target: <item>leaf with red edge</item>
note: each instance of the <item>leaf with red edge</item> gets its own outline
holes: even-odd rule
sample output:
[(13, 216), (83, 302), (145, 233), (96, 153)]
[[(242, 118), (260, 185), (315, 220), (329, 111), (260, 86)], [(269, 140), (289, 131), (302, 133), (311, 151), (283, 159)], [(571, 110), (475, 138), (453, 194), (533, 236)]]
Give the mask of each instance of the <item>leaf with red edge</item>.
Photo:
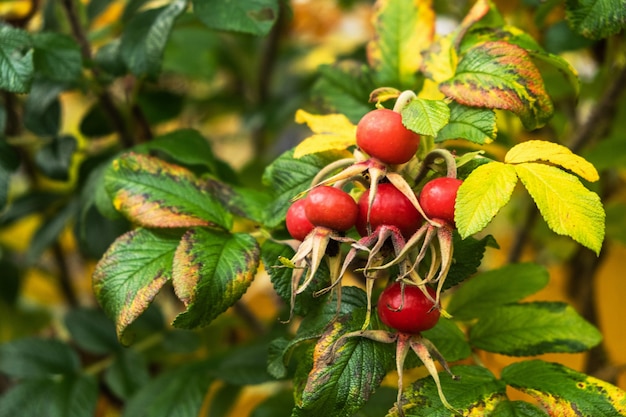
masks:
[(180, 234), (176, 233), (166, 233), (139, 228), (120, 236), (108, 249), (96, 266), (93, 276), (93, 286), (96, 297), (106, 314), (115, 321), (117, 336), (121, 339), (126, 328), (144, 312), (165, 283), (170, 279), (174, 254), (179, 242)]
[(127, 153), (114, 160), (106, 172), (104, 178), (105, 187), (112, 199), (115, 208), (133, 222), (146, 227), (167, 227), (218, 226), (228, 230), (232, 225), (232, 216), (209, 190), (206, 183), (199, 179), (189, 170), (181, 166), (169, 163), (152, 156), (132, 153)]
[(553, 105), (547, 93), (540, 73), (526, 50), (516, 45), (503, 41), (492, 41), (479, 44), (467, 50), (460, 60), (454, 77), (440, 85), (440, 90), (449, 97), (461, 104), (468, 106), (508, 110), (519, 116), (525, 127), (530, 130), (544, 126), (553, 113)]
[(192, 228), (185, 233), (176, 251), (173, 263), (173, 284), (176, 295), (186, 305), (186, 311), (178, 315), (174, 322), (175, 327), (192, 328), (207, 325), (214, 319), (241, 298), (253, 280), (259, 264), (260, 252), (257, 242), (250, 234), (232, 234), (206, 228)]

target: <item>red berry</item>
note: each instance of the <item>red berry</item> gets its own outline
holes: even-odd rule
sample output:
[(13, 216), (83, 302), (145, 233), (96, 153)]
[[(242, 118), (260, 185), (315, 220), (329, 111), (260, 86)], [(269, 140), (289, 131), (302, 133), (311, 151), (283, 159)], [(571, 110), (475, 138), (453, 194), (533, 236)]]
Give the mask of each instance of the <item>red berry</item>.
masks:
[(305, 212), (306, 199), (301, 199), (292, 203), (287, 212), (286, 217), (286, 226), (288, 231), (292, 238), (303, 241), (306, 237), (315, 227), (307, 218)]
[(311, 190), (306, 200), (305, 210), (306, 216), (313, 225), (325, 227), (338, 231), (346, 231), (353, 227), (356, 221), (358, 210), (357, 204), (350, 195), (338, 188), (327, 186), (320, 186)]
[[(380, 295), (377, 306), (378, 310), (378, 315), (381, 321), (388, 326), (402, 333), (416, 334), (434, 327), (440, 318), (440, 312), (438, 308), (433, 308), (434, 304), (430, 299), (428, 299), (421, 289), (413, 285), (404, 284), (404, 290), (402, 290), (402, 284), (398, 282), (394, 282), (391, 286), (387, 287)], [(429, 287), (425, 288), (434, 300), (436, 294), (434, 290)]]
[(357, 145), (365, 152), (371, 156), (387, 164), (401, 164), (409, 161), (415, 154), (419, 146), (420, 140), (420, 136), (416, 133), (406, 128), (402, 123), (402, 118), (400, 113), (387, 109), (376, 109), (364, 115), (357, 125), (356, 136)]
[(441, 177), (432, 180), (425, 184), (420, 193), (418, 200), (424, 212), (429, 218), (442, 220), (454, 226), (455, 222), (454, 219), (456, 198), (458, 190), (463, 181), (457, 178)]
[[(375, 231), (377, 227), (384, 225), (397, 227), (400, 231), (405, 239), (409, 238), (417, 231), (421, 224), (423, 219), (417, 210), (406, 196), (392, 184), (388, 183), (378, 184), (377, 191), (370, 209), (370, 231)], [(357, 218), (356, 225), (357, 230), (361, 236), (367, 236), (367, 222), (368, 204), (370, 189), (363, 193), (358, 202), (359, 214)]]

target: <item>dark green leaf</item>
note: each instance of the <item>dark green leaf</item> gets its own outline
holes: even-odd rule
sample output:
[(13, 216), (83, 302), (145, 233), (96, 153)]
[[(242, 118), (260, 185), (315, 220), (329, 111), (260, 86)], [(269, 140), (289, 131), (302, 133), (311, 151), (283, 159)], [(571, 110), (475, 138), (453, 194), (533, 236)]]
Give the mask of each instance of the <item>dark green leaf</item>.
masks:
[(22, 273), (22, 269), (15, 264), (13, 258), (10, 253), (8, 253), (3, 250), (0, 254), (0, 271), (2, 271), (2, 277), (0, 280), (0, 303), (4, 301), (8, 306), (14, 306), (18, 298), (20, 290), (20, 284)]
[(340, 157), (334, 153), (319, 153), (305, 156), (298, 159), (293, 158), (293, 149), (284, 153), (266, 168), (263, 177), (264, 184), (274, 191), (274, 200), (271, 206), (267, 207), (266, 221), (266, 225), (271, 228), (277, 227), (284, 221), (286, 213), (292, 198), (311, 187), (311, 182), (317, 173), (325, 166)]
[(95, 294), (105, 313), (115, 321), (118, 338), (122, 336), (126, 328), (146, 310), (163, 285), (171, 278), (172, 265), (175, 251), (179, 243), (180, 235), (138, 228), (119, 237), (107, 251), (96, 266), (93, 276), (93, 286)]
[(515, 356), (527, 356), (545, 353), (572, 353), (584, 351), (600, 343), (602, 336), (596, 328), (579, 316), (573, 308), (564, 303), (552, 302), (531, 302), (533, 303), (515, 304), (502, 306), (491, 309), (490, 314), (481, 317), (477, 323), (470, 330), (470, 342), (475, 348)]
[[(491, 409), (498, 403), (506, 399), (506, 387), (504, 383), (496, 379), (494, 375), (487, 369), (483, 367), (466, 365), (452, 366), (452, 372), (461, 378), (453, 380), (447, 372), (440, 372), (439, 376), (444, 394), (449, 403), (464, 415), (488, 415), (486, 411)], [(453, 415), (440, 401), (435, 384), (432, 377), (428, 376), (415, 382), (403, 394), (404, 401), (403, 406), (406, 417), (439, 416), (448, 416)], [(389, 413), (387, 417), (398, 417), (398, 411), (395, 406)]]
[(585, 417), (608, 416), (626, 416), (626, 393), (617, 387), (603, 381), (568, 368), (560, 364), (546, 362), (538, 360), (532, 360), (515, 363), (506, 367), (501, 374), (503, 381), (515, 388), (527, 393), (539, 400), (550, 411), (550, 415), (561, 415), (566, 416), (573, 415)]
[(70, 170), (74, 154), (77, 147), (76, 139), (72, 136), (66, 135), (55, 138), (39, 149), (35, 155), (35, 162), (43, 174), (54, 180), (65, 181), (69, 180), (70, 176)]
[(67, 82), (74, 82), (81, 78), (82, 72), (82, 59), (79, 46), (72, 37), (60, 33), (46, 32), (41, 32), (33, 35), (34, 54), (33, 57), (34, 67), (38, 74), (49, 80)]
[(82, 134), (90, 138), (95, 138), (108, 135), (114, 133), (115, 130), (106, 113), (98, 103), (95, 103), (89, 110), (80, 122), (79, 129)]
[(92, 21), (107, 9), (111, 5), (112, 0), (91, 0), (87, 5), (87, 16), (90, 21)]
[(487, 247), (498, 247), (494, 238), (490, 235), (484, 237), (480, 239), (470, 237), (462, 239), (456, 231), (453, 235), (453, 243), (454, 251), (453, 262), (449, 271), (445, 282), (442, 289), (447, 289), (452, 287), (467, 279), (472, 275), (477, 272), (478, 268), (481, 264), (485, 252)]
[(238, 0), (237, 2), (209, 0), (193, 0), (193, 8), (194, 12), (202, 22), (210, 28), (214, 29), (247, 33), (254, 35), (266, 35), (270, 30), (278, 17), (279, 7), (277, 0)]
[(95, 259), (100, 259), (107, 249), (115, 240), (119, 236), (127, 232), (131, 228), (129, 222), (125, 219), (121, 218), (111, 219), (102, 215), (98, 209), (92, 203), (87, 207), (83, 207), (83, 213), (75, 219), (76, 223), (74, 233), (79, 243), (79, 249), (81, 253), (87, 257)]
[(63, 206), (43, 223), (36, 231), (27, 250), (26, 257), (27, 262), (30, 264), (38, 260), (45, 250), (56, 242), (59, 236), (71, 220), (77, 213), (79, 208), (77, 199), (73, 199)]
[(30, 380), (19, 384), (8, 391), (0, 399), (0, 417), (13, 417), (17, 416), (24, 417), (82, 417), (95, 415), (98, 396), (98, 387), (96, 379), (91, 376), (72, 375), (57, 379), (44, 379)]
[(59, 132), (61, 121), (61, 108), (58, 96), (64, 90), (65, 86), (57, 83), (45, 80), (39, 80), (34, 82), (25, 103), (24, 110), (24, 118), (23, 122), (25, 127), (37, 135), (42, 136), (55, 136)]
[(266, 342), (263, 339), (262, 342), (247, 346), (242, 346), (232, 349), (225, 355), (221, 357), (215, 369), (211, 371), (215, 378), (230, 384), (239, 386), (254, 385), (275, 380), (267, 373), (267, 363), (268, 347)]
[(407, 106), (402, 109), (402, 122), (409, 129), (422, 135), (433, 136), (437, 136), (438, 132), (447, 124), (450, 118), (450, 109), (446, 103), (442, 100), (431, 100), (416, 98), (409, 102)]
[(397, 389), (387, 386), (380, 386), (374, 393), (363, 408), (357, 412), (354, 417), (380, 417), (386, 415), (396, 401), (397, 397)]
[(176, 118), (182, 110), (184, 102), (184, 97), (179, 94), (164, 90), (157, 90), (155, 91), (141, 91), (137, 98), (137, 101), (145, 116), (148, 122), (153, 125)]
[(30, 89), (34, 71), (33, 58), (32, 42), (28, 32), (0, 23), (0, 38), (2, 41), (0, 44), (0, 88), (14, 93), (27, 93)]
[(262, 402), (254, 409), (250, 415), (250, 417), (290, 417), (294, 404), (293, 394), (291, 391), (283, 390), (269, 397)]
[(177, 296), (186, 305), (186, 311), (175, 317), (174, 326), (182, 328), (193, 328), (206, 325), (231, 306), (243, 295), (256, 275), (260, 257), (259, 248), (255, 239), (249, 234), (233, 234), (202, 228), (193, 228), (185, 233), (174, 257), (172, 282)]
[(207, 190), (207, 186), (190, 171), (180, 166), (168, 163), (154, 157), (133, 153), (129, 153), (118, 157), (104, 175), (105, 188), (111, 197), (116, 208), (130, 220), (141, 225), (149, 227), (183, 227), (211, 225), (230, 230), (233, 220), (231, 214), (226, 211), (219, 200)]
[(119, 39), (115, 39), (104, 45), (97, 50), (95, 55), (94, 60), (98, 67), (113, 76), (121, 76), (125, 74), (127, 70), (127, 68), (121, 56), (120, 50), (121, 40)]
[(495, 112), (490, 109), (467, 107), (452, 101), (450, 104), (450, 118), (449, 123), (440, 130), (436, 137), (435, 142), (439, 143), (451, 139), (465, 139), (473, 143), (482, 144), (488, 143), (496, 139), (497, 133), (496, 119)]
[(571, 27), (578, 33), (590, 39), (602, 39), (618, 33), (626, 27), (626, 2), (623, 0), (566, 0), (566, 17)]
[(5, 374), (18, 378), (41, 378), (56, 375), (67, 375), (72, 374), (78, 371), (80, 367), (78, 355), (66, 344), (58, 340), (29, 337), (5, 343), (0, 346), (0, 371)]
[(120, 399), (128, 401), (143, 387), (149, 382), (150, 377), (147, 363), (143, 356), (133, 349), (129, 348), (118, 351), (112, 364), (106, 370), (104, 374), (104, 380), (109, 389)]
[(135, 15), (125, 26), (121, 41), (120, 50), (122, 58), (127, 66), (133, 74), (141, 76), (156, 77), (160, 70), (163, 53), (172, 27), (176, 19), (185, 9), (187, 5), (186, 0), (175, 0), (167, 6), (148, 10)]
[(467, 358), (471, 355), (471, 348), (466, 339), (465, 335), (457, 325), (449, 319), (441, 318), (435, 327), (429, 330), (423, 332), (423, 336), (432, 342), (447, 361), (452, 362)]
[(163, 373), (143, 386), (135, 396), (130, 399), (125, 408), (122, 417), (193, 417), (198, 416), (207, 391), (214, 379), (209, 372), (210, 364), (201, 362), (197, 363), (189, 362), (167, 371)]
[(497, 405), (490, 415), (492, 417), (550, 417), (545, 411), (530, 403), (522, 401), (503, 401), (497, 404)]
[(73, 342), (85, 351), (96, 354), (105, 354), (119, 351), (121, 347), (117, 339), (114, 325), (109, 318), (104, 315), (102, 311), (97, 309), (77, 308), (69, 311), (65, 317), (65, 324), (72, 338)]
[(0, 214), (1, 212), (0, 221), (1, 224), (6, 214), (4, 210), (8, 202), (8, 193), (11, 174), (16, 170), (19, 165), (19, 159), (18, 155), (12, 147), (8, 145), (2, 137), (0, 132)]
[(493, 308), (503, 305), (519, 301), (545, 287), (549, 280), (549, 275), (546, 269), (539, 265), (530, 263), (511, 264), (501, 268), (484, 272), (470, 279), (454, 292), (447, 307), (447, 311), (456, 319), (465, 320), (493, 314)]

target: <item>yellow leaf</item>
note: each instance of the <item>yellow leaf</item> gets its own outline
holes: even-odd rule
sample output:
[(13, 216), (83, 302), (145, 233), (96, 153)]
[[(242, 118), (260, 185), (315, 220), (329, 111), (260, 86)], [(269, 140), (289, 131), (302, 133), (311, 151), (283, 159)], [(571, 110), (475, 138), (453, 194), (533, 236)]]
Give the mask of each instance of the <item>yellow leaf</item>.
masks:
[(302, 110), (297, 110), (295, 117), (297, 123), (306, 123), (315, 134), (303, 140), (294, 150), (294, 158), (299, 158), (305, 155), (334, 150), (344, 150), (351, 146), (356, 144), (356, 126), (345, 116), (341, 114), (319, 115), (314, 115)]
[(509, 164), (517, 164), (529, 162), (545, 161), (563, 168), (589, 181), (597, 181), (599, 178), (598, 172), (592, 164), (583, 158), (573, 153), (566, 147), (553, 142), (537, 140), (531, 140), (520, 143), (509, 150), (505, 157), (505, 162)]

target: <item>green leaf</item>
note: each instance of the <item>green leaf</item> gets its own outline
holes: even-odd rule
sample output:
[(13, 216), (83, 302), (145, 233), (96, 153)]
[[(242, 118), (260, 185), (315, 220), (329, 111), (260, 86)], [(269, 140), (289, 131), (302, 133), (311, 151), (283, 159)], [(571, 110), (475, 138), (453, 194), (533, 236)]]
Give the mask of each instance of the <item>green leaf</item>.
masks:
[(594, 165), (597, 170), (601, 172), (608, 169), (621, 167), (626, 165), (626, 135), (618, 134), (597, 142), (589, 152), (585, 155), (586, 159)]
[(46, 80), (37, 80), (31, 84), (30, 94), (26, 98), (24, 109), (24, 118), (23, 123), (26, 128), (37, 135), (46, 137), (58, 135), (61, 124), (61, 107), (59, 97), (65, 87), (64, 85), (54, 82)]
[(148, 307), (161, 288), (171, 277), (171, 272), (174, 255), (180, 239), (180, 235), (155, 231), (139, 228), (120, 236), (111, 246), (97, 264), (93, 276), (93, 287), (96, 297), (107, 315), (115, 321), (117, 336), (121, 339), (126, 328), (140, 316)]
[(38, 260), (45, 250), (52, 245), (58, 240), (59, 236), (78, 212), (79, 206), (78, 199), (73, 199), (61, 207), (49, 217), (41, 225), (36, 231), (26, 252), (26, 263), (31, 264)]
[(433, 329), (422, 332), (423, 336), (433, 343), (448, 362), (452, 362), (467, 358), (471, 355), (471, 348), (466, 339), (465, 335), (457, 325), (449, 319), (441, 318)]
[(360, 314), (346, 315), (329, 324), (325, 332), (317, 342), (313, 355), (314, 363), (301, 396), (296, 402), (296, 407), (291, 415), (297, 417), (322, 415), (333, 417), (352, 415), (366, 403), (372, 393), (381, 383), (388, 370), (394, 366), (394, 360), (388, 345), (384, 345), (365, 338), (355, 337), (350, 338), (336, 350), (333, 359), (330, 354), (333, 345), (343, 333), (360, 329), (364, 319), (364, 311), (360, 310)]
[(148, 10), (135, 15), (124, 27), (121, 39), (120, 50), (123, 61), (133, 74), (140, 76), (156, 77), (160, 70), (163, 53), (172, 27), (178, 16), (187, 8), (187, 0), (175, 0), (167, 6)]
[(230, 1), (202, 0), (193, 0), (193, 9), (198, 18), (207, 26), (212, 29), (230, 31), (241, 32), (260, 36), (267, 35), (278, 18), (279, 10), (278, 0), (239, 0), (235, 2)]
[(283, 154), (267, 167), (263, 175), (263, 183), (274, 191), (274, 201), (267, 209), (266, 225), (271, 228), (276, 227), (284, 221), (287, 210), (291, 203), (291, 199), (312, 186), (311, 182), (320, 170), (331, 162), (337, 160), (339, 156), (335, 153), (322, 153), (307, 155), (296, 160), (293, 156), (293, 150), (289, 150)]
[(415, 98), (405, 107), (401, 111), (403, 124), (409, 129), (422, 135), (433, 136), (437, 136), (438, 132), (448, 123), (450, 116), (450, 109), (444, 100), (431, 100)]
[(114, 206), (130, 220), (147, 227), (183, 227), (213, 225), (228, 229), (232, 227), (232, 215), (226, 211), (219, 200), (206, 189), (207, 184), (196, 177), (188, 170), (180, 166), (168, 163), (151, 156), (132, 153), (127, 153), (116, 159), (106, 173), (104, 179), (106, 189), (113, 201)]
[(478, 167), (466, 178), (459, 188), (455, 208), (455, 220), (460, 236), (465, 238), (484, 229), (503, 206), (507, 204), (518, 181), (514, 167), (500, 162), (492, 162)]
[(207, 325), (220, 314), (241, 298), (254, 278), (259, 264), (259, 248), (254, 238), (247, 234), (233, 234), (202, 228), (193, 228), (185, 233), (174, 256), (172, 281), (176, 295), (185, 304), (186, 310), (175, 318), (174, 325), (181, 328), (193, 328)]
[(486, 144), (491, 142), (496, 139), (497, 133), (497, 129), (495, 112), (490, 109), (468, 107), (452, 101), (450, 104), (450, 118), (448, 124), (443, 127), (438, 133), (434, 141), (440, 143), (446, 140), (457, 139), (465, 139), (478, 144)]
[(207, 362), (188, 362), (164, 372), (143, 386), (136, 395), (132, 397), (125, 407), (122, 417), (187, 417), (200, 415), (200, 411), (207, 392), (214, 379), (210, 372), (211, 364)]
[(538, 360), (532, 360), (515, 363), (508, 366), (501, 372), (502, 379), (508, 384), (536, 398), (549, 410), (551, 415), (572, 415), (588, 417), (603, 416), (626, 416), (626, 393), (617, 387), (606, 382), (568, 368), (560, 364), (546, 362)]
[[(179, 74), (192, 79), (205, 80), (214, 78), (221, 64), (219, 57), (222, 39), (220, 33), (198, 23), (197, 19), (191, 19), (192, 15), (184, 15), (177, 22), (171, 33), (164, 52), (163, 65), (162, 71)], [(203, 49), (198, 49), (196, 45), (203, 45)]]
[(547, 412), (530, 403), (522, 401), (503, 401), (498, 404), (490, 415), (496, 417), (549, 417)]
[(353, 123), (357, 123), (363, 115), (372, 110), (372, 106), (367, 103), (365, 99), (369, 96), (370, 92), (376, 88), (376, 84), (373, 80), (369, 67), (353, 61), (342, 61), (334, 65), (323, 65), (318, 68), (320, 77), (311, 89), (311, 94), (322, 109), (329, 113), (340, 113), (346, 115)]
[(292, 408), (294, 407), (294, 401), (292, 392), (289, 390), (281, 390), (265, 399), (251, 412), (250, 417), (290, 417)]
[(184, 105), (185, 98), (180, 94), (165, 90), (146, 90), (139, 93), (137, 97), (137, 102), (147, 120), (150, 125), (154, 125), (174, 119), (180, 115)]
[(0, 43), (0, 89), (15, 93), (28, 93), (33, 77), (34, 72), (32, 42), (28, 32), (4, 24), (0, 24), (0, 39), (2, 39), (2, 43)]
[(601, 342), (602, 335), (595, 327), (586, 321), (570, 306), (564, 303), (554, 302), (533, 302), (529, 303), (505, 305), (491, 309), (491, 313), (480, 317), (479, 321), (470, 330), (470, 343), (477, 348), (492, 352), (515, 356), (528, 356), (546, 353), (572, 353), (585, 351)]
[(56, 137), (39, 149), (35, 155), (35, 162), (44, 175), (52, 179), (62, 181), (67, 181), (70, 177), (70, 169), (72, 164), (74, 153), (77, 147), (77, 141), (73, 136), (67, 135)]
[(215, 377), (228, 384), (240, 386), (260, 384), (274, 380), (267, 370), (268, 345), (264, 339), (252, 345), (241, 346), (231, 349), (226, 355), (219, 357), (219, 362), (211, 372)]
[(466, 54), (461, 56), (455, 75), (452, 79), (440, 84), (440, 89), (445, 95), (466, 106), (508, 110), (519, 116), (526, 129), (532, 130), (543, 126), (553, 114), (553, 105), (545, 89), (541, 75), (532, 61), (528, 52), (519, 46), (502, 41), (491, 41), (479, 44), (467, 50)]
[(76, 375), (52, 379), (39, 379), (26, 381), (14, 387), (0, 397), (0, 417), (12, 417), (16, 416), (25, 417), (80, 417), (96, 415), (96, 407), (98, 399), (98, 385), (96, 379), (92, 376)]
[(78, 308), (68, 311), (64, 319), (65, 325), (71, 336), (74, 343), (84, 350), (88, 352), (101, 355), (114, 352), (121, 350), (121, 346), (117, 339), (114, 326), (110, 319), (99, 309)]
[(115, 130), (112, 124), (111, 124), (107, 115), (101, 106), (99, 102), (96, 102), (87, 112), (81, 121), (79, 127), (81, 133), (89, 138), (96, 138), (114, 133)]
[(435, 15), (430, 1), (424, 0), (381, 0), (376, 3), (374, 18), (374, 23), (376, 35), (367, 45), (368, 62), (375, 72), (378, 85), (392, 86), (402, 89), (410, 89), (416, 84), (416, 74), (420, 68), (423, 60), (420, 48), (425, 51), (430, 45), (434, 36), (435, 24)]
[(492, 314), (492, 310), (496, 307), (519, 301), (545, 287), (549, 280), (549, 275), (546, 269), (540, 265), (529, 263), (522, 263), (518, 264), (511, 264), (503, 267), (478, 274), (454, 292), (446, 309), (456, 320), (467, 320)]
[(0, 133), (0, 213), (6, 214), (4, 210), (8, 202), (9, 183), (10, 183), (12, 173), (19, 167), (19, 158), (15, 150), (2, 138)]
[(481, 264), (487, 247), (499, 248), (493, 236), (488, 235), (480, 239), (469, 237), (462, 239), (457, 231), (453, 235), (454, 259), (442, 288), (448, 289), (462, 282), (476, 273)]
[(149, 383), (150, 377), (147, 363), (143, 356), (133, 349), (124, 349), (117, 352), (112, 364), (108, 367), (104, 373), (104, 381), (109, 389), (120, 399), (128, 401), (143, 387)]
[(618, 33), (626, 27), (626, 1), (622, 0), (566, 0), (566, 17), (570, 25), (574, 31), (590, 39), (602, 39)]
[[(439, 375), (443, 391), (447, 399), (453, 407), (465, 415), (486, 415), (495, 405), (506, 399), (506, 387), (504, 383), (496, 379), (494, 375), (487, 369), (483, 367), (467, 365), (452, 366), (452, 372), (461, 378), (453, 380), (448, 373), (442, 371)], [(415, 382), (403, 392), (403, 407), (406, 417), (437, 416), (448, 416), (452, 414), (440, 401), (436, 387), (432, 377), (428, 376)], [(397, 417), (399, 413), (395, 405), (386, 417)]]
[(49, 80), (65, 82), (74, 82), (79, 80), (82, 75), (82, 58), (79, 46), (73, 38), (67, 35), (51, 32), (41, 32), (33, 35), (34, 54), (33, 57), (34, 67), (38, 74)]
[(599, 254), (603, 242), (605, 230), (605, 213), (599, 195), (585, 188), (577, 177), (556, 167), (540, 163), (523, 163), (515, 166), (515, 171), (532, 197), (551, 230), (559, 234), (569, 236), (579, 243)]
[(46, 339), (34, 337), (29, 337), (5, 343), (0, 345), (0, 372), (13, 377), (29, 379), (72, 374), (80, 370), (80, 361), (75, 351), (68, 345), (56, 339)]

